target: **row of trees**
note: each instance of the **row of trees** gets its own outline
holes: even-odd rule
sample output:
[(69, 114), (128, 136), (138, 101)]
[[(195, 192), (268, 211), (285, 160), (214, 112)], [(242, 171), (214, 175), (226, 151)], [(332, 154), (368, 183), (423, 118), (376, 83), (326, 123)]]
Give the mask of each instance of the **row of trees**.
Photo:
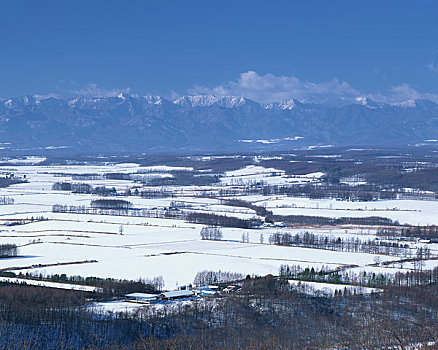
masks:
[(334, 271), (330, 271), (323, 267), (320, 269), (311, 268), (307, 267), (303, 269), (298, 265), (281, 265), (279, 269), (279, 274), (280, 278), (305, 281), (323, 282), (337, 284), (348, 284), (376, 288), (384, 288), (393, 281), (388, 275), (382, 274), (377, 274), (373, 272), (364, 272), (360, 275), (350, 274), (348, 272)]
[(86, 277), (78, 275), (67, 276), (66, 274), (59, 274), (47, 275), (24, 272), (15, 273), (10, 271), (0, 271), (0, 276), (11, 277), (34, 280), (55, 282), (60, 283), (75, 284), (98, 287), (101, 291), (97, 296), (101, 299), (112, 298), (116, 296), (121, 297), (129, 293), (135, 292), (150, 293), (157, 293), (163, 290), (164, 284), (164, 280), (162, 276), (158, 276), (153, 278), (144, 278), (137, 280), (126, 280), (111, 278), (102, 278), (91, 276)]
[(52, 190), (65, 191), (70, 191), (73, 193), (90, 194), (94, 194), (104, 196), (112, 196), (117, 195), (117, 191), (115, 187), (109, 188), (102, 186), (98, 186), (94, 187), (89, 184), (85, 183), (79, 183), (59, 182), (55, 182), (52, 186)]
[(346, 252), (359, 252), (377, 254), (384, 254), (398, 256), (406, 258), (418, 257), (419, 254), (426, 259), (430, 258), (430, 249), (421, 247), (416, 250), (411, 249), (409, 245), (393, 241), (373, 240), (369, 239), (363, 241), (358, 238), (348, 237), (344, 238), (338, 237), (332, 237), (314, 234), (306, 232), (293, 235), (287, 232), (277, 232), (270, 235), (268, 240), (269, 244), (288, 246), (296, 246), (323, 249)]
[[(145, 209), (123, 208), (113, 208), (95, 207), (93, 208), (85, 206), (72, 206), (66, 205), (56, 204), (52, 206), (52, 212), (57, 213), (70, 213), (81, 214), (102, 215), (121, 216), (140, 217), (184, 219), (186, 216), (186, 214), (176, 208), (152, 209)], [(113, 203), (109, 203), (109, 207), (113, 206)], [(127, 205), (121, 204), (122, 207)]]
[(16, 244), (0, 244), (0, 258), (3, 258), (14, 257), (18, 256), (18, 249)]
[(27, 180), (13, 177), (0, 177), (0, 188), (4, 188), (9, 186), (11, 185), (28, 182)]
[(376, 235), (382, 237), (389, 239), (394, 237), (403, 238), (411, 238), (428, 239), (434, 241), (438, 241), (438, 226), (410, 226), (398, 228), (394, 227), (390, 228), (381, 228), (377, 230)]
[(261, 226), (262, 223), (260, 219), (256, 218), (248, 219), (244, 219), (231, 216), (218, 215), (210, 213), (188, 212), (185, 216), (185, 218), (188, 222), (202, 224), (210, 226), (234, 227), (239, 228), (244, 228), (249, 229)]
[(198, 286), (202, 286), (220, 284), (228, 283), (241, 280), (244, 278), (244, 274), (239, 273), (224, 271), (219, 270), (219, 271), (205, 270), (197, 273), (193, 281), (194, 285)]
[(0, 205), (3, 205), (14, 204), (14, 199), (11, 197), (3, 196), (1, 197), (0, 198)]
[(131, 202), (125, 200), (115, 199), (99, 199), (95, 200), (91, 200), (91, 208), (104, 209), (113, 209), (117, 210), (122, 209), (131, 209), (133, 205), (132, 204)]
[(223, 235), (220, 229), (214, 226), (206, 226), (201, 229), (200, 234), (202, 240), (221, 240), (223, 237)]

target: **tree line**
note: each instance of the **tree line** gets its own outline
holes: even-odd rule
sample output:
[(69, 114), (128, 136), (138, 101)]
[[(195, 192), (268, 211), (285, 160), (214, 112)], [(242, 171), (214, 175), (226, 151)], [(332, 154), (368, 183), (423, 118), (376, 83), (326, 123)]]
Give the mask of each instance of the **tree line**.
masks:
[(281, 265), (279, 269), (279, 278), (298, 280), (303, 281), (322, 282), (326, 283), (354, 285), (375, 288), (386, 288), (393, 280), (387, 275), (380, 273), (377, 274), (373, 272), (364, 272), (358, 275), (345, 272), (329, 270), (323, 267), (319, 269), (311, 268), (307, 267), (303, 269), (300, 265)]
[(14, 199), (11, 197), (3, 196), (1, 197), (0, 198), (0, 205), (5, 205), (14, 204)]
[(14, 257), (18, 256), (18, 249), (16, 244), (0, 244), (0, 258), (5, 258)]
[(163, 290), (164, 284), (164, 280), (162, 276), (158, 276), (153, 278), (144, 278), (137, 280), (130, 280), (110, 278), (101, 278), (93, 276), (88, 276), (86, 277), (78, 275), (67, 276), (66, 274), (60, 274), (46, 275), (34, 273), (22, 273), (24, 272), (15, 273), (11, 271), (0, 271), (0, 276), (42, 281), (46, 281), (60, 283), (73, 284), (97, 287), (101, 291), (94, 296), (100, 299), (105, 299), (117, 297), (122, 297), (127, 294), (135, 292), (148, 293), (157, 293)]
[(0, 312), (2, 319), (0, 326), (0, 347), (6, 349), (103, 349), (183, 349), (204, 350), (247, 349), (251, 350), (320, 349), (340, 348), (353, 350), (370, 349), (407, 348), (413, 344), (420, 344), (438, 340), (438, 270), (424, 272), (413, 272), (398, 275), (397, 279), (387, 284), (382, 293), (363, 295), (338, 294), (334, 297), (322, 295), (306, 295), (283, 279), (270, 276), (243, 279), (241, 291), (211, 300), (207, 299), (184, 306), (175, 304), (170, 308), (140, 308), (132, 315), (122, 312), (114, 312), (105, 316), (96, 314), (99, 310), (90, 306), (91, 293), (27, 286), (3, 284), (0, 290)]
[[(315, 248), (345, 252), (359, 252), (373, 254), (384, 254), (398, 256), (406, 258), (411, 258), (415, 253), (408, 244), (381, 240), (374, 240), (370, 239), (366, 240), (361, 240), (358, 238), (348, 237), (344, 238), (327, 236), (310, 233), (308, 231), (301, 233), (297, 233), (294, 235), (287, 232), (276, 232), (271, 234), (268, 239), (269, 244), (272, 244), (284, 246), (295, 246), (311, 248)], [(430, 255), (430, 249), (421, 247), (416, 250), (417, 253), (421, 251), (421, 256), (427, 259)]]
[(231, 272), (225, 271), (220, 271), (204, 270), (197, 273), (193, 281), (194, 285), (199, 286), (215, 285), (219, 284), (228, 283), (244, 279), (244, 275), (240, 273)]

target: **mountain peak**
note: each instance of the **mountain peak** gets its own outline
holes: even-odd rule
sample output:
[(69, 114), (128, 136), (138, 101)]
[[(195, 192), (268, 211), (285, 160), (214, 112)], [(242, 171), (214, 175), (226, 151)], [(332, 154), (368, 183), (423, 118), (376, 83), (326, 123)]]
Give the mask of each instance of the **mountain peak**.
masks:
[(432, 108), (437, 106), (435, 103), (429, 100), (421, 99), (411, 99), (403, 101), (394, 103), (392, 103), (391, 106), (406, 108)]
[(176, 104), (181, 106), (182, 107), (206, 107), (211, 105), (217, 102), (218, 100), (217, 96), (211, 95), (188, 95), (179, 98), (173, 101)]
[(146, 100), (146, 101), (148, 104), (161, 105), (163, 104), (163, 100), (164, 100), (161, 96), (157, 96), (147, 95), (142, 97)]
[(236, 108), (246, 104), (255, 104), (259, 105), (257, 103), (243, 97), (235, 96), (224, 96), (219, 99), (216, 103), (220, 106), (226, 108)]
[(369, 97), (364, 96), (360, 96), (355, 98), (355, 101), (359, 104), (363, 106), (365, 106), (371, 109), (374, 109), (378, 107), (381, 107), (385, 104), (376, 102), (375, 101), (370, 99)]
[[(293, 141), (297, 146), (321, 144), (348, 145), (400, 145), (415, 144), (434, 139), (438, 133), (438, 105), (428, 100), (411, 100), (395, 105), (375, 102), (365, 97), (357, 99), (353, 105), (336, 107), (328, 104), (310, 104), (291, 99), (278, 103), (264, 105), (239, 96), (218, 97), (210, 95), (185, 96), (173, 102), (159, 96), (142, 96), (122, 94), (109, 97), (87, 97), (38, 99), (26, 96), (0, 100), (0, 131), (4, 142), (11, 142), (13, 149), (41, 149), (47, 146), (70, 146), (70, 150), (121, 151), (163, 151), (187, 149), (198, 150), (252, 149), (262, 147), (283, 147), (285, 140), (289, 141), (290, 135), (301, 135), (303, 139)], [(261, 140), (243, 144), (238, 140)]]
[(280, 102), (276, 102), (263, 105), (265, 109), (271, 109), (288, 110), (292, 110), (301, 105), (303, 103), (293, 98)]

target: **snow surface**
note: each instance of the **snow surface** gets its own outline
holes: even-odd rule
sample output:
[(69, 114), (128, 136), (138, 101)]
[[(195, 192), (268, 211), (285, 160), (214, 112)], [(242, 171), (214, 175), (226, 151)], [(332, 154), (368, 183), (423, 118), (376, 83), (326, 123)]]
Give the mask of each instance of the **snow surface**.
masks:
[(297, 197), (276, 196), (267, 198), (262, 196), (250, 196), (241, 198), (263, 206), (277, 214), (282, 215), (300, 215), (319, 216), (335, 218), (344, 217), (365, 217), (376, 216), (383, 217), (398, 221), (402, 224), (421, 225), (438, 225), (438, 201), (404, 200), (384, 200), (365, 202), (357, 202), (343, 201), (332, 199), (313, 199)]
[(33, 280), (29, 279), (18, 278), (4, 277), (0, 277), (0, 282), (6, 282), (11, 283), (24, 284), (36, 286), (47, 287), (61, 289), (73, 290), (82, 291), (93, 292), (98, 290), (98, 288), (89, 286), (71, 284), (67, 283), (61, 283), (46, 281)]
[[(402, 266), (392, 264), (386, 267), (371, 266), (377, 261), (395, 261), (398, 257), (360, 253), (349, 253), (307, 248), (267, 245), (269, 235), (280, 230), (295, 234), (307, 230), (332, 237), (352, 237), (366, 240), (375, 238), (375, 228), (340, 227), (270, 228), (251, 230), (232, 228), (222, 228), (223, 241), (205, 241), (200, 239), (201, 225), (187, 223), (181, 220), (119, 216), (55, 213), (50, 212), (53, 204), (90, 206), (90, 201), (101, 197), (89, 194), (73, 194), (67, 191), (52, 191), (53, 182), (72, 181), (72, 174), (102, 174), (116, 172), (136, 174), (167, 176), (174, 170), (191, 170), (191, 168), (161, 166), (143, 167), (131, 162), (113, 165), (75, 165), (53, 166), (29, 165), (0, 167), (0, 173), (12, 173), (18, 177), (26, 175), (28, 182), (0, 189), (0, 196), (13, 197), (15, 204), (0, 206), (0, 244), (13, 243), (18, 244), (20, 256), (16, 258), (0, 259), (0, 267), (15, 271), (119, 278), (124, 279), (152, 278), (160, 275), (164, 277), (166, 289), (172, 289), (179, 285), (192, 282), (197, 272), (208, 269), (259, 275), (277, 274), (280, 265), (284, 264), (318, 268), (335, 268), (350, 265), (358, 265), (349, 271), (381, 271), (386, 274), (411, 269), (410, 265), (406, 263)], [(350, 202), (331, 200), (314, 200), (281, 196), (270, 197), (249, 196), (239, 198), (266, 207), (276, 213), (288, 215), (314, 215), (331, 217), (354, 216), (380, 216), (414, 224), (438, 224), (438, 202), (405, 200), (366, 202)], [(175, 194), (174, 198), (149, 199), (131, 196), (117, 198), (129, 200), (137, 208), (169, 207), (171, 201), (182, 202), (191, 210), (247, 218), (255, 217), (255, 211), (247, 208), (225, 206), (218, 198), (195, 197), (203, 188), (195, 186), (180, 187), (169, 187)], [(246, 182), (259, 181), (275, 184), (318, 182), (323, 173), (318, 173), (289, 177), (282, 170), (257, 166), (248, 166), (239, 170), (227, 172), (221, 183), (210, 188), (218, 190)], [(97, 179), (83, 181), (96, 186), (105, 186), (125, 190), (133, 186), (144, 186), (133, 181)], [(8, 226), (3, 225), (14, 219), (24, 220), (43, 216), (48, 220), (31, 222), (24, 225)], [(437, 259), (425, 262), (425, 270), (437, 266)], [(430, 246), (433, 255), (438, 254), (438, 244)], [(243, 234), (248, 236), (248, 243), (242, 243), (241, 239)], [(413, 248), (422, 246), (418, 243), (408, 242)], [(262, 235), (264, 244), (259, 243)], [(119, 234), (121, 225), (123, 234)]]

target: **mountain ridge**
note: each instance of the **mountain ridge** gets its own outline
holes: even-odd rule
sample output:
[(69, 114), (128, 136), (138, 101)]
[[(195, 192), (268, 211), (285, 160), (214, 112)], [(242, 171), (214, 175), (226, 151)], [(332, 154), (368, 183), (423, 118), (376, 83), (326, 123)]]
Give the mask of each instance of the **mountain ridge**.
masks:
[[(416, 144), (438, 138), (438, 104), (428, 100), (411, 100), (392, 104), (373, 101), (361, 96), (353, 103), (339, 106), (306, 103), (293, 99), (275, 103), (259, 103), (240, 96), (190, 95), (171, 100), (158, 96), (146, 95), (120, 94), (112, 97), (102, 97), (42, 98), (38, 96), (25, 96), (0, 100), (0, 147), (3, 151), (29, 148), (44, 149), (48, 147), (82, 151), (170, 152), (179, 151), (235, 151), (259, 149), (284, 149), (317, 145), (403, 146)], [(242, 140), (254, 140), (254, 142), (242, 142)]]

